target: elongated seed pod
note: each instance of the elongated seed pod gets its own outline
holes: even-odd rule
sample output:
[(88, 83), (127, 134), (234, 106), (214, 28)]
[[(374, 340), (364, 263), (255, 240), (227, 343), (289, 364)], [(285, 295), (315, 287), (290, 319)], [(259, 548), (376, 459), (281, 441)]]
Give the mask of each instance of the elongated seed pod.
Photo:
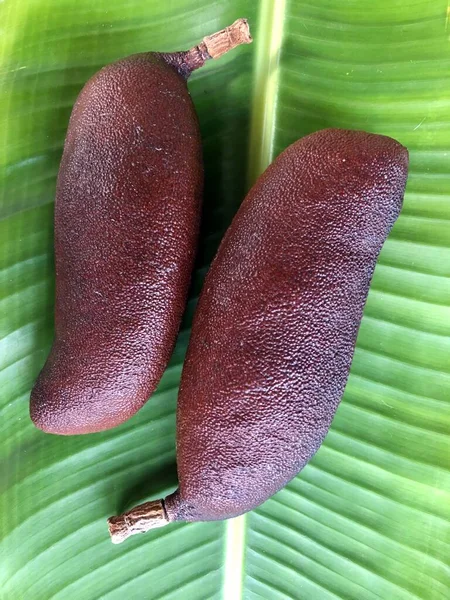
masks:
[(196, 248), (203, 180), (200, 132), (197, 117), (186, 86), (186, 79), (209, 58), (216, 58), (239, 44), (251, 42), (246, 19), (240, 19), (228, 28), (204, 39), (202, 43), (189, 51), (170, 54), (148, 53), (135, 55), (105, 67), (90, 80), (79, 95), (71, 116), (58, 178), (55, 212), (56, 301), (54, 343), (47, 361), (32, 391), (30, 411), (34, 424), (47, 432), (62, 434), (89, 433), (113, 427), (128, 419), (142, 406), (158, 384), (172, 352), (184, 308)]
[(205, 281), (196, 312), (179, 393), (177, 443), (179, 489), (164, 500), (144, 504), (126, 515), (109, 519), (113, 542), (120, 542), (128, 535), (173, 521), (217, 520), (237, 516), (261, 504), (294, 477), (315, 453), (325, 437), (343, 393), (352, 360), (356, 338), (378, 254), (401, 209), (408, 168), (408, 151), (391, 138), (362, 132), (328, 129), (306, 137), (285, 150), (260, 178), (246, 198), (224, 238)]

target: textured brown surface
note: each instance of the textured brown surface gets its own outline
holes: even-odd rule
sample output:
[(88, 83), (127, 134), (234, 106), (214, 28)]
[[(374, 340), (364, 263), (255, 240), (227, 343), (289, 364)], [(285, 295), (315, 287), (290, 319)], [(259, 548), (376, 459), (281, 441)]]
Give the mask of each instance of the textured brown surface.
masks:
[(233, 517), (259, 505), (293, 478), (318, 449), (328, 430), (345, 387), (362, 314), (377, 256), (400, 211), (407, 174), (408, 151), (390, 138), (359, 132), (327, 130), (308, 136), (288, 148), (263, 174), (246, 198), (225, 237), (205, 281), (195, 317), (179, 394), (177, 445), (179, 490), (164, 501), (169, 520), (207, 520)]
[(141, 54), (133, 56), (104, 68), (88, 82), (79, 97), (72, 113), (58, 180), (55, 214), (56, 296), (55, 341), (47, 362), (36, 383), (31, 395), (31, 417), (37, 426), (47, 432), (66, 434), (94, 432), (116, 426), (133, 415), (145, 402), (158, 383), (172, 352), (184, 307), (196, 247), (203, 176), (200, 137), (197, 118), (185, 82), (188, 73), (182, 59), (187, 53), (172, 55)]

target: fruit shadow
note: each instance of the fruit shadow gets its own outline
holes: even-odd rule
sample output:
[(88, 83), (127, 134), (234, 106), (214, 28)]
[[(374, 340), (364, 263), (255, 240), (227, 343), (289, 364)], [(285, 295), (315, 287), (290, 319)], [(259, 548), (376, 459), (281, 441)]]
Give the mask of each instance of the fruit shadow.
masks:
[(137, 505), (153, 499), (164, 498), (177, 487), (177, 472), (175, 463), (170, 463), (154, 470), (143, 478), (141, 477), (136, 480), (134, 484), (127, 487), (118, 498), (116, 507), (119, 515)]
[(189, 88), (199, 119), (202, 140), (204, 169), (204, 190), (199, 240), (196, 259), (189, 292), (189, 299), (182, 323), (181, 334), (190, 327), (197, 298), (200, 293), (205, 276), (226, 231), (246, 194), (246, 187), (250, 136), (252, 55), (248, 52), (243, 52), (228, 61), (226, 65), (213, 66), (203, 74), (201, 72), (189, 82)]

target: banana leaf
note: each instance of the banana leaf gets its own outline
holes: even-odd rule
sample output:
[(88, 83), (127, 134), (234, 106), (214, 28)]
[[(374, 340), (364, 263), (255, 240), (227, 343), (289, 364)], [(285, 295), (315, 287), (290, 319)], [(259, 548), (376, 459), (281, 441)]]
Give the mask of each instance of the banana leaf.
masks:
[[(450, 598), (450, 96), (449, 8), (444, 0), (319, 0), (225, 0), (205, 3), (194, 0), (0, 0), (0, 599), (5, 600), (175, 600), (257, 600), (442, 600)], [(105, 518), (148, 499), (159, 497), (176, 488), (175, 419), (177, 389), (192, 316), (205, 272), (226, 229), (250, 185), (280, 151), (305, 134), (330, 126), (365, 130), (390, 135), (409, 148), (411, 164), (404, 209), (380, 256), (362, 323), (348, 386), (325, 443), (301, 474), (273, 498), (248, 515), (226, 522), (171, 525), (115, 546), (109, 540)], [(108, 432), (67, 438), (43, 434), (32, 426), (28, 412), (29, 392), (49, 350), (53, 333), (54, 278), (52, 217), (56, 178), (70, 112), (79, 90), (93, 73), (107, 63), (136, 52), (186, 49), (242, 16), (248, 17), (255, 41), (194, 73), (188, 84), (200, 118), (206, 175), (201, 242), (188, 305), (174, 355), (155, 395), (129, 422)]]

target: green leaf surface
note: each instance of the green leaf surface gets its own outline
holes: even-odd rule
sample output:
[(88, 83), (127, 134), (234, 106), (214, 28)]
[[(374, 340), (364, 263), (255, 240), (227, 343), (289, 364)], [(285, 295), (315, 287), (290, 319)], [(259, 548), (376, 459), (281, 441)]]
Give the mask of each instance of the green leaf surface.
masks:
[[(113, 0), (0, 0), (0, 464), (0, 600), (240, 600), (380, 600), (444, 600), (450, 598), (450, 76), (449, 8), (444, 0), (272, 0), (172, 1)], [(324, 444), (300, 476), (256, 511), (227, 523), (179, 524), (136, 537), (117, 547), (109, 542), (105, 518), (138, 502), (166, 494), (176, 486), (175, 449), (175, 412), (177, 389), (193, 311), (206, 269), (226, 228), (253, 180), (281, 150), (303, 135), (328, 126), (363, 129), (393, 136), (410, 149), (411, 167), (403, 211), (382, 252), (368, 300), (346, 393)], [(53, 333), (54, 282), (52, 228), (55, 182), (70, 111), (83, 84), (98, 68), (120, 57), (147, 50), (167, 51), (186, 48), (241, 16), (248, 16), (255, 41), (194, 73), (188, 85), (199, 115), (204, 143), (206, 190), (200, 250), (190, 300), (174, 357), (151, 401), (127, 423), (107, 433), (67, 438), (46, 435), (32, 427), (28, 413), (29, 391), (48, 353)]]

